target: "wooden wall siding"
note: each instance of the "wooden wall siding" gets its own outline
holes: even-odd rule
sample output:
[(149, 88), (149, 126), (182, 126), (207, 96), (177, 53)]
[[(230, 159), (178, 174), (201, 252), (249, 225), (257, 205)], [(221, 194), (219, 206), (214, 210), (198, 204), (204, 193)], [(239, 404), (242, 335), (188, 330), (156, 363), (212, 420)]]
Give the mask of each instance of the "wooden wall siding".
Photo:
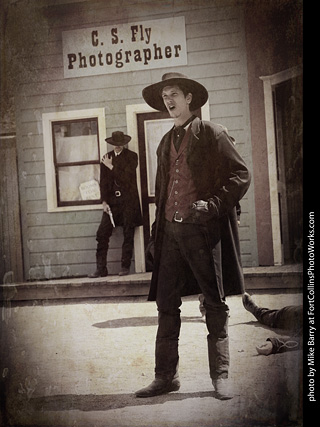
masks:
[(20, 222), (19, 199), (17, 172), (17, 159), (16, 142), (15, 138), (5, 137), (1, 137), (0, 140), (0, 240), (0, 283), (13, 283), (23, 280), (22, 247)]
[[(117, 129), (126, 132), (126, 104), (143, 104), (141, 93), (145, 86), (161, 79), (164, 69), (68, 79), (63, 78), (62, 43), (62, 31), (73, 29), (162, 18), (185, 15), (188, 58), (188, 65), (178, 69), (208, 87), (211, 120), (225, 125), (237, 141), (237, 146), (251, 170), (251, 150), (248, 108), (246, 58), (242, 11), (233, 5), (234, 1), (224, 0), (154, 1), (123, 0), (120, 8), (117, 1), (85, 1), (77, 4), (42, 0), (35, 3), (34, 16), (43, 20), (40, 34), (28, 36), (33, 40), (32, 51), (26, 50), (22, 63), (28, 65), (16, 97), (20, 181), (25, 270), (25, 278), (46, 278), (67, 275), (85, 275), (95, 269), (95, 234), (101, 218), (101, 210), (60, 213), (47, 213), (45, 181), (45, 169), (41, 118), (43, 113), (102, 107), (106, 110), (107, 136)], [(255, 218), (252, 186), (242, 202), (242, 219), (240, 229), (242, 257), (244, 266), (257, 265)], [(112, 238), (110, 254), (112, 272), (119, 268), (120, 251), (123, 230)], [(32, 19), (33, 13), (28, 11), (27, 18)]]

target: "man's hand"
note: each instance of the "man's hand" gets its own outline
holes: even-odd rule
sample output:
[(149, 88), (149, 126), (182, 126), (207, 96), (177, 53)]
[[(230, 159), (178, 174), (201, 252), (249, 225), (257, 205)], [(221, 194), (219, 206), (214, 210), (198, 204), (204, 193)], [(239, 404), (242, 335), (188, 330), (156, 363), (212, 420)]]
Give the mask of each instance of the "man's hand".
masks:
[(104, 200), (102, 204), (103, 210), (104, 212), (108, 214), (109, 214), (110, 210), (110, 207)]
[(199, 212), (207, 212), (209, 211), (208, 202), (203, 200), (199, 200), (195, 202), (194, 202), (192, 206), (192, 209)]
[(104, 155), (101, 161), (103, 164), (111, 170), (113, 169), (112, 158), (113, 157), (109, 157), (107, 153), (106, 155)]
[(196, 222), (204, 222), (208, 221), (208, 220), (218, 216), (217, 208), (213, 200), (209, 199), (208, 201), (203, 200), (199, 200), (195, 201), (192, 205), (192, 215)]
[(115, 223), (114, 221), (112, 212), (110, 207), (104, 200), (102, 204), (103, 208), (103, 211), (109, 215), (111, 223), (113, 226), (114, 227), (115, 227)]
[(262, 355), (266, 355), (266, 356), (271, 354), (273, 349), (273, 346), (271, 342), (269, 341), (264, 344), (260, 346), (256, 347), (257, 352)]

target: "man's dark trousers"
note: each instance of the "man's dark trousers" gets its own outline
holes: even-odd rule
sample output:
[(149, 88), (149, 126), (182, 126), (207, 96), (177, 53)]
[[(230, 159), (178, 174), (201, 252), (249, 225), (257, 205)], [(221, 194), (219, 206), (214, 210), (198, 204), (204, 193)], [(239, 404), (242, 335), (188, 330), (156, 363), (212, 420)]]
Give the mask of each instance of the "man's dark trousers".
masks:
[(208, 348), (210, 375), (212, 379), (228, 378), (229, 356), (228, 320), (229, 309), (227, 305), (220, 297), (215, 279), (213, 260), (208, 242), (208, 237), (205, 225), (189, 223), (170, 222), (166, 221), (158, 281), (158, 288), (156, 301), (158, 309), (158, 328), (156, 340), (156, 351), (155, 374), (156, 378), (172, 379), (177, 373), (179, 357), (178, 350), (178, 344), (181, 322), (180, 316), (181, 296), (182, 289), (185, 282), (184, 277), (192, 272), (205, 298), (206, 320), (208, 331)]
[[(135, 227), (129, 226), (128, 225), (123, 217), (121, 206), (117, 206), (115, 207), (111, 207), (115, 224), (117, 226), (123, 226), (123, 237), (121, 265), (124, 268), (130, 268), (133, 253), (134, 243), (134, 237)], [(103, 271), (106, 268), (107, 256), (109, 245), (109, 241), (113, 231), (113, 226), (111, 222), (108, 214), (104, 212), (102, 218), (101, 222), (97, 231), (96, 237), (97, 243), (97, 249), (96, 254), (98, 269)]]
[(270, 327), (284, 329), (294, 331), (298, 331), (302, 328), (303, 320), (303, 309), (302, 304), (298, 306), (286, 306), (280, 309), (273, 309), (257, 307), (254, 311), (254, 315), (259, 322)]

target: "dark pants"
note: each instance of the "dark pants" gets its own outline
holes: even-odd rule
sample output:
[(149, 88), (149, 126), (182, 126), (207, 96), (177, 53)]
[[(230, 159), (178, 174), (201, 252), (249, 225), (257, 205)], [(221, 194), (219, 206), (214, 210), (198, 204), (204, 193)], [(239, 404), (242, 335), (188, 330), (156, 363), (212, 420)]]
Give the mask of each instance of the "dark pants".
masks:
[(172, 222), (166, 222), (163, 242), (158, 280), (158, 288), (156, 301), (158, 309), (158, 328), (156, 340), (156, 354), (155, 371), (156, 377), (170, 379), (176, 375), (179, 361), (178, 344), (181, 322), (180, 316), (181, 296), (182, 289), (187, 279), (188, 272), (192, 272), (200, 287), (205, 299), (204, 304), (206, 311), (206, 325), (209, 333), (207, 337), (210, 375), (212, 379), (227, 378), (228, 374), (229, 362), (228, 319), (229, 310), (228, 306), (220, 297), (217, 286), (212, 257), (208, 242), (205, 226), (194, 224)]
[(280, 309), (258, 308), (255, 310), (254, 315), (259, 322), (272, 328), (277, 328), (284, 329), (292, 331), (298, 331), (302, 328), (303, 318), (303, 306), (301, 305), (299, 306), (286, 306)]
[[(109, 241), (113, 231), (113, 226), (110, 220), (110, 216), (104, 212), (96, 235), (97, 245), (96, 257), (97, 259), (97, 267), (99, 271), (103, 271), (106, 267), (107, 258), (107, 254), (109, 246)], [(134, 240), (134, 233), (135, 227), (128, 225), (123, 217), (122, 210), (117, 208), (111, 208), (112, 210), (114, 221), (116, 226), (123, 226), (123, 234), (124, 238), (122, 247), (122, 251), (121, 266), (124, 268), (129, 268), (131, 264), (132, 254), (133, 256)]]

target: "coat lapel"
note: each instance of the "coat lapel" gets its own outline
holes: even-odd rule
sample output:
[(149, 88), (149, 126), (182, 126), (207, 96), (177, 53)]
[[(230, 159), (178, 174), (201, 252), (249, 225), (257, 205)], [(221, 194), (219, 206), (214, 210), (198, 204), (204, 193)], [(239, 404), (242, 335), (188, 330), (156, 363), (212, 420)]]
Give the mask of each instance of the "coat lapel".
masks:
[(197, 116), (197, 118), (195, 118), (191, 124), (191, 134), (189, 139), (188, 146), (187, 157), (189, 158), (196, 147), (199, 140), (198, 133), (199, 135), (200, 129), (200, 120)]
[(162, 142), (158, 148), (158, 154), (160, 154), (161, 158), (161, 164), (162, 164), (164, 168), (164, 172), (167, 173), (169, 166), (170, 149), (171, 145), (171, 138), (172, 132), (170, 131), (164, 135)]

